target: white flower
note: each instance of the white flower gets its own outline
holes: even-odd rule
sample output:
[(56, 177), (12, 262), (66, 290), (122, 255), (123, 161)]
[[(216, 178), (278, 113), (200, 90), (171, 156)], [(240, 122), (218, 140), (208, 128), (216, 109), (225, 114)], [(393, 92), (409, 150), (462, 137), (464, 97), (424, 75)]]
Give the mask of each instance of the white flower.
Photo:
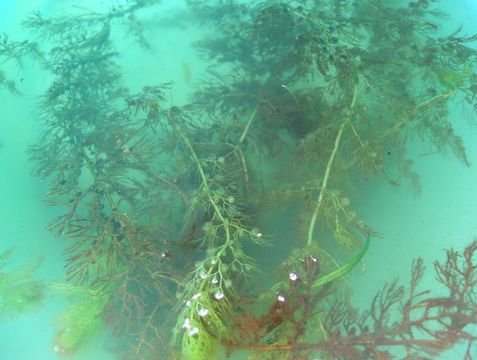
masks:
[(207, 274), (205, 272), (201, 272), (199, 275), (201, 279), (206, 279), (207, 278)]
[(216, 259), (211, 259), (211, 261), (210, 261), (212, 265), (215, 265), (217, 263)]
[(289, 279), (292, 281), (296, 281), (298, 279), (298, 275), (294, 272), (291, 272), (289, 275)]
[(182, 329), (186, 330), (190, 328), (191, 327), (190, 320), (187, 316), (187, 319), (186, 317), (182, 326)]
[(285, 302), (285, 297), (282, 295), (278, 295), (277, 300), (280, 302)]
[(216, 300), (220, 300), (224, 298), (224, 294), (220, 292), (216, 292), (214, 296)]
[(185, 303), (186, 306), (189, 307), (191, 306), (191, 301), (189, 300), (188, 299)]
[(201, 295), (201, 293), (197, 293), (192, 296), (192, 300), (197, 300)]
[(317, 258), (313, 256), (310, 256), (311, 260), (315, 263), (317, 262)]
[(211, 282), (213, 283), (211, 284), (217, 284), (219, 282), (217, 278), (214, 277)]
[(208, 309), (204, 308), (203, 308), (198, 311), (198, 315), (201, 317), (205, 317), (208, 313)]
[(260, 238), (263, 237), (263, 233), (259, 232), (255, 235)]
[(194, 336), (198, 334), (199, 333), (199, 329), (196, 327), (194, 327), (190, 329), (188, 333), (189, 336)]

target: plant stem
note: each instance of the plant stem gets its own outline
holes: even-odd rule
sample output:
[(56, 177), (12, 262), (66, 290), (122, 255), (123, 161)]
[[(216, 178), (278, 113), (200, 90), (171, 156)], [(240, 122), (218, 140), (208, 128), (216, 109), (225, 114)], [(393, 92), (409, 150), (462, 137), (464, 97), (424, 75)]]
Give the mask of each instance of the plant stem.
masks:
[(238, 143), (240, 145), (245, 139), (252, 123), (257, 113), (257, 108), (255, 108), (255, 109), (251, 115), (244, 129), (243, 133), (242, 133)]
[(225, 232), (225, 242), (218, 252), (217, 256), (220, 257), (225, 250), (231, 243), (231, 238), (230, 229), (229, 225), (224, 216), (212, 197), (210, 188), (208, 182), (207, 178), (194, 149), (188, 138), (178, 129), (178, 132), (181, 137), (186, 145), (189, 149), (192, 156), (197, 166), (204, 187), (207, 193), (208, 199), (224, 228)]
[(352, 112), (355, 105), (357, 94), (357, 83), (354, 88), (353, 96), (351, 104), (348, 110), (348, 114), (342, 122), (339, 129), (335, 139), (334, 146), (326, 167), (325, 173), (320, 189), (314, 212), (313, 213), (310, 222), (307, 239), (307, 246), (310, 247), (313, 240), (313, 234), (318, 214), (324, 199), (324, 194), (326, 190), (332, 166), (338, 149), (340, 144), (342, 135), (346, 124), (351, 120)]

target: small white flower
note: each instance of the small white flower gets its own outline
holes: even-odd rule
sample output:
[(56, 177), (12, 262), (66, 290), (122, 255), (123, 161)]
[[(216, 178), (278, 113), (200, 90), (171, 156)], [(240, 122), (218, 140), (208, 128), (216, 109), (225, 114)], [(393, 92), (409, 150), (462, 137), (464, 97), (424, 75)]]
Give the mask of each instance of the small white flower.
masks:
[(203, 308), (198, 311), (198, 315), (201, 317), (205, 317), (208, 313), (208, 309), (204, 308)]
[(285, 303), (285, 297), (282, 295), (278, 295), (277, 299), (278, 301), (283, 303), (284, 301)]
[(188, 299), (185, 303), (186, 306), (189, 307), (191, 306), (191, 301), (189, 300)]
[(217, 263), (216, 259), (211, 259), (211, 261), (210, 261), (212, 265), (215, 265)]
[(164, 258), (168, 255), (164, 252), (162, 252), (161, 255), (162, 258)]
[(298, 275), (294, 272), (291, 272), (289, 275), (289, 279), (292, 281), (296, 281), (298, 279)]
[(263, 237), (263, 233), (259, 232), (255, 235), (260, 238)]
[(201, 272), (199, 275), (201, 279), (206, 279), (207, 278), (207, 274), (205, 272)]
[(201, 293), (197, 293), (192, 296), (192, 300), (197, 300), (201, 295)]
[(190, 320), (187, 316), (187, 319), (186, 317), (182, 326), (182, 330), (183, 329), (185, 330), (190, 329), (191, 326), (190, 321)]
[(313, 256), (310, 256), (311, 260), (315, 263), (317, 263), (317, 258)]
[(217, 278), (214, 277), (211, 282), (213, 283), (211, 284), (217, 284), (219, 282)]
[(199, 329), (196, 327), (194, 327), (190, 329), (188, 333), (189, 336), (194, 336), (198, 334), (199, 333)]
[(214, 296), (216, 300), (220, 300), (224, 298), (224, 294), (220, 292), (216, 292)]

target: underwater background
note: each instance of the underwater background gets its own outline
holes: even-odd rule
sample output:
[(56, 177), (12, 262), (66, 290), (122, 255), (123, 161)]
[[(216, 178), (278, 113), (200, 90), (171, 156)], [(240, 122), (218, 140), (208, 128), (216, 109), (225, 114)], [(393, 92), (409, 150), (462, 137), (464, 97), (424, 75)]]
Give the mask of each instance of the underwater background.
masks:
[[(469, 167), (465, 166), (451, 154), (437, 153), (430, 144), (414, 139), (407, 146), (407, 155), (413, 162), (413, 170), (419, 175), (421, 190), (418, 196), (404, 180), (400, 187), (391, 186), (383, 179), (376, 178), (358, 183), (360, 193), (355, 206), (364, 222), (380, 234), (372, 240), (368, 253), (346, 280), (350, 284), (352, 304), (365, 309), (385, 282), (396, 277), (404, 283), (409, 280), (412, 260), (421, 256), (428, 269), (422, 287), (431, 289), (435, 284), (432, 264), (436, 259), (443, 260), (447, 249), (463, 250), (477, 235), (477, 116), (474, 109), (464, 116), (460, 104), (451, 104), (449, 116), (456, 134), (460, 135), (467, 150)], [(42, 259), (34, 277), (46, 283), (65, 281), (64, 253), (69, 241), (54, 236), (45, 226), (63, 211), (56, 206), (47, 206), (43, 200), (49, 189), (48, 182), (33, 174), (34, 166), (28, 159), (28, 148), (38, 140), (42, 124), (38, 115), (38, 97), (46, 88), (51, 80), (34, 60), (24, 59), (22, 66), (0, 63), (0, 67), (16, 82), (21, 94), (14, 96), (0, 89), (0, 252), (14, 246), (10, 261), (1, 270), (6, 271)], [(199, 57), (192, 44), (203, 36), (192, 20), (194, 16), (182, 0), (165, 0), (144, 17), (144, 36), (150, 44), (148, 59), (133, 45), (134, 39), (120, 35), (116, 40), (123, 85), (138, 91), (145, 84), (174, 83), (164, 94), (168, 103), (174, 106), (185, 105), (195, 85), (205, 77), (207, 66)], [(55, 327), (54, 320), (69, 303), (63, 296), (46, 294), (37, 308), (19, 316), (2, 318), (0, 325), (0, 360), (55, 359), (59, 357), (54, 348)], [(35, 35), (20, 27), (24, 18), (33, 11), (38, 10), (47, 17), (60, 13), (83, 9), (100, 13), (108, 11), (114, 6), (126, 5), (128, 1), (5, 0), (0, 3), (0, 31), (16, 39), (34, 39)], [(462, 24), (464, 34), (477, 32), (477, 1), (473, 0), (441, 1), (450, 15), (443, 33), (447, 33)], [(118, 358), (105, 339), (101, 339), (89, 349), (72, 358), (97, 360)], [(276, 247), (256, 250), (256, 256), (270, 267), (282, 261), (284, 248)], [(280, 209), (274, 231), (284, 237), (291, 236), (295, 227), (283, 220), (294, 215), (294, 209)], [(440, 355), (438, 359), (461, 359), (466, 348), (458, 345)], [(231, 359), (245, 359), (246, 355), (238, 353), (232, 354)], [(477, 358), (477, 344), (471, 354)], [(393, 157), (391, 149), (386, 156)]]

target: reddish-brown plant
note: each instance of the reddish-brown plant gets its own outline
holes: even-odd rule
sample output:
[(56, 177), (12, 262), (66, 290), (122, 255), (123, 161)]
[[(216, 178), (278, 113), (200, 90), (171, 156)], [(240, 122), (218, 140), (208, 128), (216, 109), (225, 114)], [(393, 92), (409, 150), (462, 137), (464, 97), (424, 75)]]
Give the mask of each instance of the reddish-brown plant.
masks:
[[(246, 349), (262, 352), (281, 353), (281, 358), (298, 359), (310, 359), (318, 354), (336, 359), (425, 359), (432, 358), (457, 344), (465, 345), (463, 359), (471, 359), (475, 356), (477, 336), (469, 329), (477, 323), (477, 241), (473, 241), (462, 253), (450, 249), (444, 262), (435, 261), (436, 280), (444, 287), (439, 290), (420, 290), (419, 285), (424, 274), (424, 261), (419, 258), (413, 262), (409, 288), (399, 285), (397, 281), (391, 281), (374, 297), (369, 310), (359, 311), (350, 304), (348, 299), (335, 295), (332, 283), (314, 291), (311, 286), (319, 274), (318, 263), (311, 262), (312, 257), (305, 257), (296, 280), (290, 280), (263, 314), (259, 316), (241, 312), (238, 316), (242, 321), (235, 323), (240, 333), (249, 332), (249, 336), (243, 337), (241, 342), (227, 343), (228, 349)], [(244, 330), (245, 324), (254, 325)]]

